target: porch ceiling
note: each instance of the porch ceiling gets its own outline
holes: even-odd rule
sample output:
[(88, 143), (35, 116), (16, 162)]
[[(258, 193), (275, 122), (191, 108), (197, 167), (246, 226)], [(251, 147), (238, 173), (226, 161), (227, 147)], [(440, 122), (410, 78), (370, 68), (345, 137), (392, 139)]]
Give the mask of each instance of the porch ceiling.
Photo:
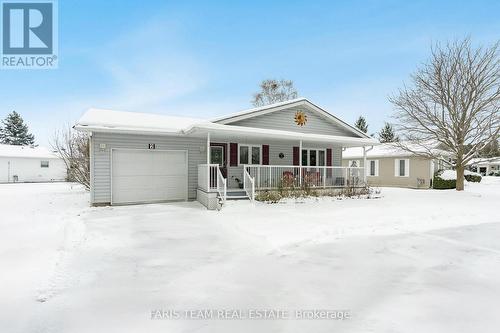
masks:
[(212, 140), (240, 140), (244, 139), (259, 140), (275, 140), (295, 142), (301, 140), (305, 142), (324, 143), (333, 143), (347, 147), (370, 146), (380, 144), (377, 140), (369, 138), (360, 138), (340, 136), (334, 136), (286, 131), (280, 130), (275, 130), (249, 127), (226, 125), (210, 123), (196, 125), (185, 131), (186, 135), (194, 137), (206, 137), (209, 132)]

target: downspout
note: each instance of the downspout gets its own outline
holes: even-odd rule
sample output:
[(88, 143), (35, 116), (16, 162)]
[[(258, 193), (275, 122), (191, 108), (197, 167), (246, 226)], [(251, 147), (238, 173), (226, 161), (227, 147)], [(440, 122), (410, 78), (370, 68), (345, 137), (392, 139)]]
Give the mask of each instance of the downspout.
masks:
[(299, 183), (301, 187), (302, 185), (302, 140), (300, 140), (299, 143), (299, 157), (298, 155), (299, 161)]
[(370, 148), (366, 149), (366, 146), (363, 146), (363, 158), (364, 176), (364, 182), (366, 185), (367, 181), (367, 169), (368, 171), (367, 164), (367, 160), (366, 156), (367, 152), (371, 151), (373, 148), (373, 146), (370, 146)]
[(210, 134), (208, 131), (207, 136), (207, 143), (206, 158), (206, 162), (208, 166), (210, 163)]

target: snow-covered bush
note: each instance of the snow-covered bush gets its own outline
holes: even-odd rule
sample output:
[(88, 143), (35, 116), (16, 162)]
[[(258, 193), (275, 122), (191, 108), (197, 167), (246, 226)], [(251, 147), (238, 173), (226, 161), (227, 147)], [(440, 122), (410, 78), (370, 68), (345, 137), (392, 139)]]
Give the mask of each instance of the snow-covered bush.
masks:
[(465, 171), (465, 176), (464, 174), (465, 179), (469, 182), (481, 182), (482, 178), (482, 176), (481, 175), (476, 173), (470, 172)]
[(436, 189), (452, 189), (456, 188), (456, 172), (453, 170), (440, 170), (435, 173), (433, 181), (433, 188)]
[[(455, 170), (441, 170), (436, 172), (434, 176), (433, 184), (433, 188), (438, 189), (449, 189), (456, 188), (456, 184), (457, 174)], [(465, 169), (464, 174), (465, 180), (469, 182), (480, 182), (483, 177), (479, 174)]]
[(356, 187), (350, 186), (339, 189), (326, 190), (310, 188), (306, 190), (301, 188), (270, 190), (266, 190), (256, 193), (255, 200), (268, 203), (277, 203), (285, 199), (301, 199), (310, 198), (327, 197), (350, 198), (365, 198), (370, 199), (379, 197), (381, 192), (380, 189), (373, 189), (367, 185), (363, 187)]

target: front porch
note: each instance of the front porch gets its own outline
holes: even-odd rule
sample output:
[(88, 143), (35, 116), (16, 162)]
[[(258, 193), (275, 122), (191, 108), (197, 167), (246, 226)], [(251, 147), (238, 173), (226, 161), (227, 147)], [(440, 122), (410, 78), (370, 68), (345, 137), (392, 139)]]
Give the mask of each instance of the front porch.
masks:
[(354, 187), (363, 187), (366, 183), (364, 168), (360, 167), (318, 166), (269, 165), (242, 165), (243, 177), (240, 187), (228, 187), (228, 180), (223, 176), (220, 164), (202, 164), (198, 166), (198, 188), (207, 193), (214, 193), (223, 203), (228, 197), (228, 193), (244, 191), (250, 200), (254, 200), (257, 191), (266, 190), (275, 190), (281, 188), (297, 189), (301, 188), (320, 189)]
[(314, 190), (335, 189), (340, 189), (348, 187), (363, 187), (366, 183), (365, 170), (361, 167), (342, 167), (342, 151), (345, 147), (364, 146), (371, 142), (360, 138), (308, 135), (301, 133), (293, 133), (293, 137), (280, 137), (269, 135), (250, 135), (250, 133), (242, 133), (238, 127), (236, 133), (206, 133), (206, 163), (197, 165), (197, 197), (200, 202), (210, 209), (215, 209), (221, 206), (226, 200), (234, 198), (247, 198), (253, 201), (259, 191), (267, 190), (290, 189), (310, 189)]

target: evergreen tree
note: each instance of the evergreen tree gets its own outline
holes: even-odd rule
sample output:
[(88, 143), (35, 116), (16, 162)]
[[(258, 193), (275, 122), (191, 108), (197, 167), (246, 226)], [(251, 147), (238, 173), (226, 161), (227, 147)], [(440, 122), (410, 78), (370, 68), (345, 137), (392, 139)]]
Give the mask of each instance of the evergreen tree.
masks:
[(398, 139), (392, 126), (392, 125), (386, 122), (384, 126), (379, 133), (379, 141), (382, 143), (390, 142), (394, 142), (398, 141)]
[(27, 124), (25, 124), (21, 116), (15, 111), (13, 111), (1, 122), (2, 124), (0, 127), (0, 143), (4, 144), (13, 145), (34, 145), (34, 135), (29, 132)]
[(368, 125), (365, 118), (362, 116), (360, 116), (356, 121), (354, 125), (355, 125), (356, 129), (357, 128), (361, 131), (365, 133), (369, 132), (368, 131)]

